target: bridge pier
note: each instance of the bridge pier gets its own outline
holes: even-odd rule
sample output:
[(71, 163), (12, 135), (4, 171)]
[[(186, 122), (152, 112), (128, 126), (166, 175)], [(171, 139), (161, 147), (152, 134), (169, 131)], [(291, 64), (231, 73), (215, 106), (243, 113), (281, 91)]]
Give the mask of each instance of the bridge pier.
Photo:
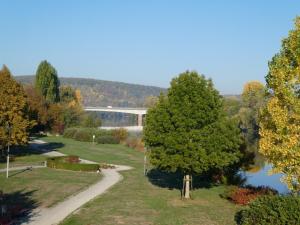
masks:
[(138, 114), (138, 126), (143, 126), (143, 114)]

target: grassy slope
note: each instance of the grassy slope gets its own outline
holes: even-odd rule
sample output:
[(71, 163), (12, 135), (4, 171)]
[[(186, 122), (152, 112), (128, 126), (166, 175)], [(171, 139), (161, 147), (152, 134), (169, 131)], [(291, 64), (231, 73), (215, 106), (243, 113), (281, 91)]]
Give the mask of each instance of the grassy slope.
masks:
[(78, 142), (68, 139), (53, 137), (47, 137), (46, 141), (62, 142), (65, 146), (57, 150), (67, 154), (75, 154), (81, 157), (95, 161), (128, 165), (132, 166), (136, 169), (129, 171), (123, 172), (124, 180), (115, 186), (108, 192), (85, 205), (80, 211), (69, 217), (62, 223), (63, 225), (100, 224), (104, 225), (121, 224), (135, 225), (136, 224), (174, 225), (179, 224), (197, 225), (202, 224), (206, 225), (215, 224), (234, 224), (234, 214), (240, 208), (219, 197), (219, 194), (223, 192), (224, 187), (203, 188), (193, 191), (194, 200), (190, 201), (180, 201), (180, 193), (178, 189), (163, 188), (152, 184), (143, 174), (143, 154), (123, 146), (117, 145), (93, 145), (89, 143)]

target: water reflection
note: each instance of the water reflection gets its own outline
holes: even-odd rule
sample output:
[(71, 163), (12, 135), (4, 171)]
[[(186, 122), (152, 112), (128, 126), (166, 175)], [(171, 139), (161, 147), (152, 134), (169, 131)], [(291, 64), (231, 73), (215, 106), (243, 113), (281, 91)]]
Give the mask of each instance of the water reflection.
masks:
[(246, 184), (249, 184), (255, 186), (267, 186), (271, 187), (275, 189), (281, 194), (287, 194), (289, 191), (286, 186), (286, 185), (281, 182), (280, 179), (282, 176), (282, 174), (278, 174), (268, 175), (268, 171), (272, 168), (271, 164), (264, 163), (264, 164), (260, 166), (256, 165), (252, 167), (247, 171), (245, 171), (241, 172), (241, 175), (248, 179), (246, 179)]

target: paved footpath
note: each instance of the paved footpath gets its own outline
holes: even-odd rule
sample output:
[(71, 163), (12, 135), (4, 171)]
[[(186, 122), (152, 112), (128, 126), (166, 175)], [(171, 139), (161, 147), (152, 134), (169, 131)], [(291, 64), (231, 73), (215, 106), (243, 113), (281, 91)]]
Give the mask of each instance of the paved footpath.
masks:
[(116, 169), (103, 169), (102, 171), (103, 177), (97, 184), (91, 185), (88, 189), (70, 197), (66, 200), (52, 207), (39, 209), (34, 211), (34, 215), (29, 223), (23, 223), (21, 224), (38, 225), (50, 225), (57, 224), (77, 209), (89, 201), (98, 196), (102, 194), (111, 187), (122, 179), (122, 175), (118, 171), (126, 170), (131, 169), (131, 167), (125, 166), (116, 166)]
[[(27, 224), (32, 225), (54, 225), (60, 222), (73, 212), (89, 201), (102, 194), (115, 184), (120, 181), (123, 177), (118, 171), (122, 171), (132, 169), (131, 167), (127, 166), (115, 165), (116, 169), (101, 169), (103, 177), (99, 182), (90, 186), (85, 190), (68, 198), (64, 201), (53, 206), (49, 208), (38, 208), (34, 210), (33, 215), (30, 219), (30, 221), (22, 224), (23, 225)], [(47, 155), (51, 154), (51, 152), (48, 152)], [(86, 160), (88, 162), (92, 162), (87, 160)]]

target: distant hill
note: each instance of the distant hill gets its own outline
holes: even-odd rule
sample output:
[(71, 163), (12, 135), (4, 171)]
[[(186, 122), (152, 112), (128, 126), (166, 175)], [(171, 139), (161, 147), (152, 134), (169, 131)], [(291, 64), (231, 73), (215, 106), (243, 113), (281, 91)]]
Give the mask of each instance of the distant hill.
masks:
[[(157, 96), (162, 92), (166, 92), (166, 89), (152, 86), (139, 85), (120, 82), (108, 81), (92, 79), (84, 78), (73, 78), (59, 77), (61, 85), (69, 85), (75, 88), (80, 89), (83, 99), (83, 104), (86, 106), (105, 106), (132, 107), (139, 107), (143, 106), (145, 98), (152, 95)], [(15, 79), (24, 84), (32, 84), (34, 81), (34, 76), (29, 75), (27, 76), (16, 76)]]

